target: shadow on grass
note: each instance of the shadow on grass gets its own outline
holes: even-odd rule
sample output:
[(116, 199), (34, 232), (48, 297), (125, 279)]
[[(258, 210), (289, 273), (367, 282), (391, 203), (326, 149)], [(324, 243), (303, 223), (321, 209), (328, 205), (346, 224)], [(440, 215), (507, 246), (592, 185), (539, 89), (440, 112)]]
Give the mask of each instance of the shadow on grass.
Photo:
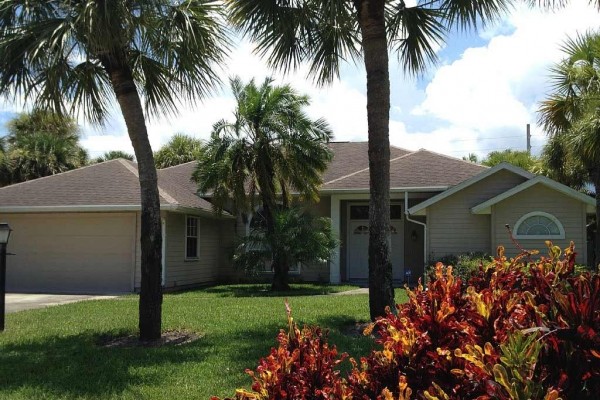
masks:
[(314, 284), (308, 285), (293, 285), (289, 291), (271, 291), (270, 284), (246, 284), (244, 285), (226, 285), (207, 288), (192, 291), (171, 293), (172, 296), (191, 294), (198, 294), (205, 293), (213, 295), (217, 297), (289, 297), (302, 296), (325, 295), (335, 293), (340, 291), (339, 287), (328, 285), (318, 285)]
[[(158, 348), (105, 348), (97, 345), (99, 338), (109, 335), (115, 332), (103, 332), (99, 333), (85, 333), (69, 336), (50, 336), (38, 341), (4, 345), (0, 354), (0, 387), (5, 391), (21, 391), (21, 393), (41, 395), (45, 398), (96, 398), (117, 396), (127, 390), (135, 393), (136, 387), (144, 385), (159, 385), (164, 378), (159, 367), (163, 364), (179, 365), (187, 361), (196, 361), (204, 359), (212, 346), (201, 339), (183, 346), (166, 346)], [(144, 368), (143, 373), (134, 373), (140, 367)]]

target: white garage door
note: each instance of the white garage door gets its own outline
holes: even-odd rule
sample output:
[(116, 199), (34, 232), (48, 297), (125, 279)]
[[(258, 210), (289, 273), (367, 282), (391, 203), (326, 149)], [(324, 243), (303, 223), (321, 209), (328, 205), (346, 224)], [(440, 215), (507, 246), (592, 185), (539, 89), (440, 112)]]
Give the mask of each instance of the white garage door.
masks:
[(132, 291), (132, 287), (135, 259), (135, 240), (136, 222), (135, 213), (73, 213), (69, 214), (0, 214), (0, 220), (8, 222), (13, 230), (8, 246), (8, 253), (16, 253), (7, 257), (7, 290), (15, 292), (78, 293), (107, 293)]

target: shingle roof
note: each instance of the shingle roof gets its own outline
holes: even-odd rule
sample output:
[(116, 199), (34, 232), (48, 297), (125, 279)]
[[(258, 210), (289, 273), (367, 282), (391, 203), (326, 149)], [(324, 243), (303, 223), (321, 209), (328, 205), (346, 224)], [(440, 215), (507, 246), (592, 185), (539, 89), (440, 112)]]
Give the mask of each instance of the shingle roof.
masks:
[[(328, 147), (333, 151), (334, 155), (333, 159), (329, 165), (323, 176), (324, 183), (346, 176), (347, 174), (362, 170), (369, 167), (368, 152), (368, 142), (331, 142)], [(393, 159), (410, 153), (412, 151), (392, 146), (390, 146), (390, 158)]]
[[(140, 204), (140, 191), (137, 170), (137, 164), (123, 159), (116, 159), (66, 172), (0, 188), (0, 209), (4, 207), (46, 207), (85, 206), (135, 206)], [(212, 204), (197, 196), (187, 187), (182, 187), (167, 174), (158, 170), (158, 182), (161, 205), (168, 205), (195, 208), (208, 211), (212, 210)]]
[[(391, 156), (390, 167), (390, 189), (415, 188), (440, 188), (453, 186), (481, 172), (488, 168), (473, 163), (425, 150), (421, 150), (414, 152), (408, 152), (395, 157)], [(322, 190), (369, 189), (369, 171), (368, 167), (354, 172), (350, 171), (345, 175), (329, 181), (325, 181)]]
[[(123, 159), (118, 159), (85, 167), (55, 175), (0, 188), (0, 209), (8, 207), (45, 207), (90, 206), (138, 206), (140, 202), (140, 192), (137, 171), (137, 164)], [(480, 173), (485, 167), (440, 154), (424, 150), (414, 152), (396, 147), (390, 147), (390, 181), (392, 189), (413, 188), (443, 188), (455, 185)], [(322, 190), (369, 190), (368, 147), (367, 142), (334, 142), (329, 144), (335, 156), (324, 174), (324, 183)], [(191, 162), (157, 171), (161, 205), (178, 206), (212, 212), (212, 205), (197, 195), (197, 185), (190, 179), (197, 162)]]

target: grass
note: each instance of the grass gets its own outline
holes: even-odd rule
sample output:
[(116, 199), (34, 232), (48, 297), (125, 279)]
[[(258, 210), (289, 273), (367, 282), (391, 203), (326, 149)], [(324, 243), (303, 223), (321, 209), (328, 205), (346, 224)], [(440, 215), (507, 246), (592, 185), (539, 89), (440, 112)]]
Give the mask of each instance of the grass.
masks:
[[(202, 338), (185, 346), (154, 348), (104, 348), (97, 345), (100, 339), (108, 335), (136, 334), (137, 328), (137, 297), (127, 296), (113, 300), (90, 301), (16, 313), (7, 315), (5, 332), (0, 334), (0, 399), (208, 399), (211, 395), (232, 396), (236, 387), (249, 387), (250, 380), (243, 371), (247, 368), (254, 368), (259, 358), (266, 355), (275, 342), (277, 332), (286, 326), (284, 298), (264, 291), (263, 285), (231, 285), (165, 295), (163, 306), (163, 330), (183, 329), (200, 333)], [(301, 324), (316, 324), (330, 329), (330, 342), (355, 357), (367, 354), (373, 346), (372, 339), (347, 337), (343, 331), (352, 323), (368, 320), (368, 297), (364, 295), (318, 296), (313, 295), (353, 288), (295, 284), (293, 292), (287, 294), (295, 319)], [(398, 291), (396, 301), (405, 301), (404, 294)]]

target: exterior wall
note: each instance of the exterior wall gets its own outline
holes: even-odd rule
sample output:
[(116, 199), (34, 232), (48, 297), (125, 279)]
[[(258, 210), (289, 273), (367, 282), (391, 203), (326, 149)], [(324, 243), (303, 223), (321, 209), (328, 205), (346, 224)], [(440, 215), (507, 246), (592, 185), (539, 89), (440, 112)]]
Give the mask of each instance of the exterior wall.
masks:
[(491, 240), (491, 219), (489, 215), (475, 215), (470, 212), (471, 208), (510, 189), (525, 181), (525, 178), (505, 170), (502, 170), (430, 206), (427, 211), (427, 220), (429, 235), (428, 255), (431, 261), (449, 254), (457, 254), (475, 251), (490, 253), (492, 249)]
[(223, 251), (220, 247), (220, 224), (222, 220), (214, 218), (198, 217), (199, 231), (199, 257), (195, 260), (185, 260), (185, 244), (186, 214), (172, 213), (167, 213), (166, 224), (166, 272), (165, 287), (173, 287), (213, 283), (218, 280), (220, 257)]
[[(504, 224), (509, 224), (511, 228), (515, 227), (516, 222), (525, 214), (536, 211), (546, 212), (556, 217), (561, 223), (565, 231), (565, 239), (552, 239), (553, 243), (564, 249), (573, 241), (578, 249), (578, 263), (586, 263), (587, 259), (586, 248), (586, 231), (585, 206), (581, 202), (540, 184), (538, 184), (518, 193), (492, 207), (493, 218), (492, 249), (502, 244), (505, 248), (507, 257), (518, 255), (518, 250), (511, 242)], [(541, 255), (547, 255), (547, 249), (543, 239), (517, 239), (521, 246), (528, 250), (538, 249)]]
[[(171, 288), (201, 285), (215, 283), (220, 279), (221, 268), (226, 267), (227, 253), (231, 242), (227, 227), (233, 227), (233, 220), (199, 216), (199, 256), (197, 260), (185, 260), (185, 244), (186, 214), (162, 211), (161, 215), (166, 224), (165, 247), (164, 259), (166, 266), (165, 288)], [(138, 244), (136, 257), (135, 289), (139, 290), (141, 283), (141, 256)], [(140, 235), (140, 213), (137, 213), (138, 223), (138, 243)]]

